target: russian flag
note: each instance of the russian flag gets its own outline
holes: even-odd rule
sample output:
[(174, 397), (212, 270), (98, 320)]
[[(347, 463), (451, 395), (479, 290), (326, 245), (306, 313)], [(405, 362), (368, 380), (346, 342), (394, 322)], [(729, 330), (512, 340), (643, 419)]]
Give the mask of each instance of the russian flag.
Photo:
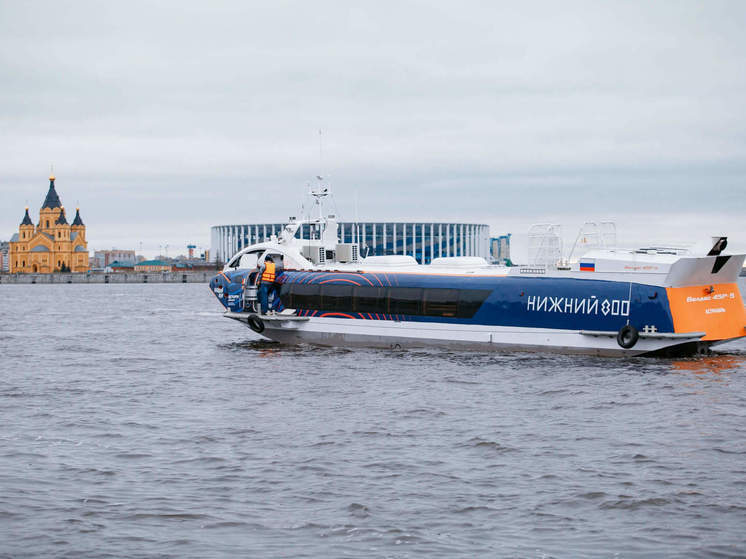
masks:
[(595, 271), (595, 262), (593, 261), (587, 261), (585, 262), (581, 261), (579, 265), (580, 271), (596, 272)]

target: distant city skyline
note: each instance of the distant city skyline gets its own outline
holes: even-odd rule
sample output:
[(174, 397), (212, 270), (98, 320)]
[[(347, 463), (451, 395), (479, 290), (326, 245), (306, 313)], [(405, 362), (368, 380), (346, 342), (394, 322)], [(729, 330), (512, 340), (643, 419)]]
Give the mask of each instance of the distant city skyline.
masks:
[(746, 76), (744, 72), (746, 3), (731, 1), (660, 3), (445, 3), (403, 2), (360, 5), (340, 2), (255, 4), (226, 2), (128, 3), (77, 2), (69, 5), (43, 1), (0, 5), (1, 141), (4, 158), (0, 173), (0, 240), (9, 240), (22, 218), (25, 205), (37, 210), (44, 198), (50, 164), (54, 164), (58, 190), (68, 205), (84, 207), (90, 249), (130, 248), (154, 257), (166, 243), (174, 253), (185, 253), (188, 242), (209, 249), (211, 225), (281, 221), (297, 212), (307, 184), (317, 174), (327, 175), (336, 194), (337, 212), (344, 220), (464, 221), (490, 224), (493, 236), (510, 232), (515, 257), (525, 256), (525, 234), (532, 222), (562, 223), (568, 242), (585, 220), (611, 219), (617, 223), (620, 244), (697, 241), (715, 234), (728, 234), (732, 248), (746, 250)]

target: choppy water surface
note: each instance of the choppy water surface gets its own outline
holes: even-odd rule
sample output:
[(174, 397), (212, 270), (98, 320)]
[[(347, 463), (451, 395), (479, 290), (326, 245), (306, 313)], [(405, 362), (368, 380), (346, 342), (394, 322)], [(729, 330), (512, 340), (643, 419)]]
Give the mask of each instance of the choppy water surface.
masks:
[(659, 556), (744, 556), (746, 548), (746, 342), (733, 343), (714, 356), (695, 359), (609, 359), (547, 355), (364, 351), (289, 347), (262, 342), (246, 328), (221, 317), (221, 308), (204, 285), (0, 285), (0, 557), (252, 557)]

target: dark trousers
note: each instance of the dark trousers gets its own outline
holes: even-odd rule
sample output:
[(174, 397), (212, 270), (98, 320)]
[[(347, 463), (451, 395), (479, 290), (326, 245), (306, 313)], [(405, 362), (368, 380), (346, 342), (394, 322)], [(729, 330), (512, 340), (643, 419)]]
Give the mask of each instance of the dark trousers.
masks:
[(271, 284), (261, 283), (258, 289), (258, 297), (260, 304), (260, 310), (261, 314), (266, 314), (268, 309), (268, 294)]
[(280, 292), (281, 288), (281, 283), (273, 283), (270, 292), (274, 294), (274, 299), (270, 310), (278, 311), (279, 312), (281, 308)]

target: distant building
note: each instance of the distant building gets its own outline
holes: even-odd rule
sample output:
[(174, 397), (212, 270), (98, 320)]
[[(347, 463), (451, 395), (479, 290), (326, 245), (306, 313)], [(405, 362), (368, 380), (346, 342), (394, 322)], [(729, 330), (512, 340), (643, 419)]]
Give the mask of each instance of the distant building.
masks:
[(5, 241), (0, 241), (0, 272), (7, 272), (9, 269), (9, 243)]
[(148, 260), (140, 262), (134, 265), (134, 272), (177, 272), (200, 271), (216, 271), (216, 264), (207, 262), (200, 260), (193, 260), (185, 261), (165, 259), (156, 259), (154, 260)]
[(490, 254), (493, 262), (495, 262), (511, 264), (510, 253), (510, 240), (511, 234), (508, 234), (495, 237), (490, 238)]
[(201, 259), (193, 259), (186, 261), (177, 261), (172, 263), (172, 271), (215, 271), (217, 268), (216, 263), (207, 262)]
[(161, 260), (147, 260), (137, 263), (134, 267), (134, 272), (166, 272), (171, 271), (172, 264)]
[(79, 207), (72, 223), (68, 223), (65, 212), (55, 188), (55, 178), (52, 174), (47, 195), (39, 213), (39, 223), (34, 227), (27, 207), (24, 217), (19, 227), (19, 232), (13, 235), (10, 242), (9, 257), (9, 272), (14, 273), (51, 273), (59, 271), (85, 272), (89, 270), (89, 257), (86, 239), (86, 228), (80, 216)]
[(105, 268), (115, 261), (122, 263), (128, 262), (134, 265), (137, 261), (137, 257), (134, 250), (110, 249), (112, 250), (98, 250), (94, 251), (93, 262), (95, 267), (100, 268)]
[(135, 266), (134, 262), (126, 262), (114, 261), (105, 267), (105, 272), (112, 272), (116, 273), (123, 272), (133, 272)]
[[(359, 243), (361, 256), (386, 255), (393, 254), (410, 255), (422, 264), (429, 264), (434, 257), (476, 256), (489, 259), (489, 225), (470, 223), (406, 222), (339, 222), (339, 242), (348, 243), (355, 242)], [(279, 236), (285, 226), (284, 222), (259, 224), (221, 225), (211, 227), (211, 246), (209, 257), (215, 261), (224, 262), (231, 258), (238, 251), (250, 245), (268, 240), (274, 235)], [(311, 238), (312, 226), (304, 223), (299, 229), (298, 237)]]

